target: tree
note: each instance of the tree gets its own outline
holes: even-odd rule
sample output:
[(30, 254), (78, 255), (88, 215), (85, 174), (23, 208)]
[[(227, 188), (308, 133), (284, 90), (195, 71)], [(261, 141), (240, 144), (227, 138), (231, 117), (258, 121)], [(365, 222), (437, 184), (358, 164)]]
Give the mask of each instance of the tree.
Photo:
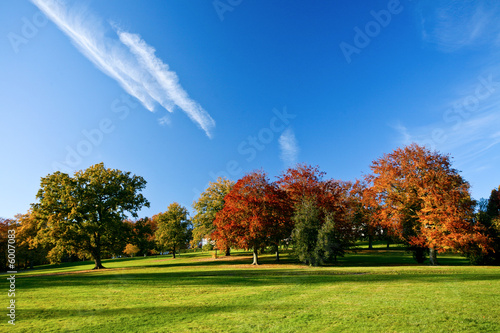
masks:
[(16, 255), (20, 264), (22, 260), (27, 268), (28, 267), (33, 268), (35, 264), (39, 265), (47, 262), (46, 258), (51, 249), (51, 243), (42, 243), (37, 240), (38, 228), (38, 221), (34, 213), (30, 210), (25, 214), (20, 214), (16, 215), (17, 226), (16, 239), (17, 246)]
[[(0, 218), (0, 259), (1, 271), (12, 270), (7, 268), (9, 263), (8, 253), (9, 243), (9, 234), (14, 234), (11, 232), (8, 231), (10, 230), (17, 230), (16, 222), (12, 219), (8, 219)], [(14, 239), (16, 238), (11, 238)]]
[(124, 253), (132, 257), (137, 254), (140, 250), (138, 246), (128, 243), (130, 244), (127, 244), (123, 252)]
[(138, 255), (146, 255), (154, 251), (156, 246), (155, 233), (157, 229), (156, 222), (150, 218), (146, 217), (138, 220), (134, 222), (130, 221), (126, 221), (130, 224), (131, 234), (130, 243), (138, 247), (139, 248)]
[[(51, 251), (52, 261), (60, 261), (62, 253), (66, 252), (84, 256), (88, 255), (93, 258), (95, 265), (94, 269), (104, 268), (101, 262), (102, 254), (107, 253), (121, 253), (124, 247), (128, 229), (124, 221), (127, 212), (136, 218), (138, 209), (144, 206), (149, 207), (149, 203), (139, 192), (146, 186), (146, 181), (141, 177), (114, 169), (107, 169), (100, 163), (75, 173), (73, 177), (61, 172), (56, 172), (41, 179), (41, 187), (37, 195), (38, 203), (31, 205), (39, 221), (37, 238), (39, 242), (51, 243), (55, 246)], [(116, 249), (118, 244), (122, 249)]]
[(486, 236), (491, 240), (491, 247), (486, 254), (475, 243), (468, 247), (463, 251), (469, 259), (472, 264), (491, 264), (496, 265), (500, 264), (500, 187), (497, 189), (492, 189), (489, 199), (481, 199), (478, 203), (478, 210), (476, 213), (476, 223), (484, 227)]
[(264, 171), (256, 171), (246, 175), (238, 181), (226, 196), (224, 208), (216, 214), (215, 224), (216, 228), (212, 235), (218, 246), (225, 246), (229, 243), (235, 244), (240, 247), (253, 250), (253, 265), (258, 265), (258, 251), (266, 246), (275, 245), (279, 240), (290, 234), (291, 228), (291, 210), (288, 204), (286, 194), (274, 183), (270, 183)]
[(479, 227), (471, 223), (475, 204), (470, 196), (468, 184), (451, 165), (450, 157), (427, 149), (415, 144), (403, 148), (399, 148), (392, 152), (373, 162), (371, 166), (372, 174), (366, 176), (366, 181), (371, 185), (365, 192), (366, 200), (375, 208), (376, 218), (382, 226), (411, 246), (418, 262), (423, 262), (425, 249), (429, 249), (430, 261), (432, 265), (436, 264), (436, 252), (442, 252), (450, 249), (458, 251), (467, 244), (475, 243), (485, 252), (488, 247), (488, 241)]
[(153, 221), (154, 219), (158, 226), (156, 233), (156, 240), (160, 247), (164, 250), (172, 251), (174, 260), (176, 257), (176, 250), (186, 247), (191, 237), (192, 225), (188, 218), (188, 213), (186, 208), (175, 202), (168, 206), (167, 211), (153, 216)]
[[(196, 213), (193, 219), (193, 243), (197, 245), (204, 239), (209, 239), (210, 235), (215, 231), (214, 221), (217, 213), (223, 209), (225, 202), (224, 198), (234, 186), (234, 182), (223, 178), (219, 177), (216, 182), (210, 182), (208, 188), (201, 194), (199, 199), (193, 203), (193, 207)], [(225, 251), (226, 256), (230, 255), (230, 244), (226, 244)]]
[(332, 180), (323, 180), (325, 173), (314, 167), (306, 165), (299, 165), (295, 168), (291, 168), (281, 175), (277, 183), (285, 190), (294, 208), (294, 213), (293, 217), (294, 227), (292, 234), (293, 249), (299, 260), (312, 265), (317, 265), (336, 261), (338, 256), (343, 256), (348, 249), (353, 246), (359, 232), (358, 224), (360, 220), (357, 214), (355, 205), (353, 185), (351, 183)]

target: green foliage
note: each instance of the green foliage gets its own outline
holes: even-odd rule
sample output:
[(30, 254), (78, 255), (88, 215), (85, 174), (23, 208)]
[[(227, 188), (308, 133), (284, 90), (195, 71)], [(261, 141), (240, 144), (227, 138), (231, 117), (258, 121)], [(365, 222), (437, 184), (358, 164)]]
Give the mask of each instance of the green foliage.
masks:
[(199, 199), (193, 203), (193, 207), (196, 212), (192, 220), (193, 224), (193, 237), (192, 244), (195, 248), (204, 238), (210, 238), (210, 236), (215, 229), (213, 222), (215, 219), (217, 212), (223, 209), (225, 203), (224, 198), (231, 190), (235, 183), (232, 181), (219, 177), (216, 182), (210, 182), (208, 188), (201, 194)]
[(319, 264), (316, 255), (316, 247), (318, 239), (318, 235), (321, 224), (320, 216), (320, 212), (312, 200), (306, 200), (297, 206), (293, 219), (295, 226), (292, 232), (293, 249), (294, 253), (300, 261), (311, 265), (315, 265)]
[(186, 208), (174, 202), (175, 203), (170, 204), (166, 212), (155, 215), (153, 218), (156, 222), (158, 226), (156, 233), (156, 237), (157, 243), (160, 249), (165, 250), (172, 251), (174, 259), (176, 251), (182, 248), (186, 248), (192, 236), (192, 225), (188, 217), (188, 213)]
[(95, 261), (95, 269), (102, 268), (101, 257), (105, 255), (122, 253), (127, 241), (130, 229), (123, 221), (126, 217), (126, 211), (136, 218), (138, 210), (144, 206), (149, 207), (149, 203), (139, 192), (146, 186), (146, 181), (141, 177), (114, 169), (107, 169), (101, 163), (92, 166), (85, 170), (76, 172), (73, 177), (61, 172), (56, 172), (41, 179), (41, 188), (36, 195), (40, 202), (33, 205), (33, 212), (39, 222), (37, 237), (37, 242), (53, 244), (53, 248), (49, 254), (52, 261), (60, 261), (64, 253), (76, 254), (80, 256), (91, 256)]
[(298, 259), (302, 262), (314, 266), (337, 262), (337, 257), (343, 257), (348, 249), (355, 245), (355, 237), (350, 229), (352, 225), (348, 223), (338, 223), (335, 218), (335, 213), (324, 212), (322, 208), (318, 208), (314, 200), (307, 199), (302, 201), (296, 208), (294, 217), (295, 227), (292, 233), (293, 250)]
[(500, 188), (498, 190), (493, 188), (489, 199), (482, 199), (477, 203), (476, 223), (485, 227), (485, 233), (492, 243), (490, 250), (486, 253), (476, 245), (473, 245), (464, 251), (471, 263), (475, 265), (500, 265)]

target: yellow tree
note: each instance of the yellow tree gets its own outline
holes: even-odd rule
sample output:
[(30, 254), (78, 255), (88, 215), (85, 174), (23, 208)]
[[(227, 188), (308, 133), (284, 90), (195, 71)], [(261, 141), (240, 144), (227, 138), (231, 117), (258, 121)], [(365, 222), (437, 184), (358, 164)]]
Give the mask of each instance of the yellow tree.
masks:
[[(193, 244), (197, 245), (204, 239), (210, 240), (210, 236), (215, 230), (214, 219), (215, 221), (216, 214), (224, 208), (225, 201), (225, 197), (232, 189), (235, 183), (232, 181), (219, 177), (216, 182), (210, 182), (208, 187), (200, 196), (198, 200), (193, 203), (193, 207), (196, 213), (193, 218)], [(228, 243), (225, 249), (225, 254), (226, 256), (230, 255), (230, 247)]]
[(412, 144), (403, 148), (399, 148), (392, 152), (373, 162), (371, 166), (372, 173), (365, 178), (371, 186), (366, 189), (365, 194), (366, 200), (376, 207), (376, 217), (381, 225), (406, 242), (416, 250), (416, 260), (422, 263), (424, 258), (423, 249), (429, 249), (430, 264), (436, 264), (436, 253), (448, 250), (459, 250), (468, 244), (475, 243), (484, 251), (489, 248), (489, 241), (480, 228), (472, 223), (475, 202), (471, 198), (469, 191), (469, 185), (451, 165), (450, 157), (430, 150), (416, 144)]

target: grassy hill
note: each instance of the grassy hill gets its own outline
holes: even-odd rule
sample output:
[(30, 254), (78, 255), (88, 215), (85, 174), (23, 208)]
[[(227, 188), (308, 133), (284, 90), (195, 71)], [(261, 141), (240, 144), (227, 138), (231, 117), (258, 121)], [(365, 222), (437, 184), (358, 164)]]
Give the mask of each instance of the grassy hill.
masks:
[[(0, 325), (0, 331), (12, 332), (275, 332), (500, 332), (500, 267), (469, 266), (464, 258), (452, 255), (440, 256), (441, 266), (416, 265), (409, 254), (398, 248), (378, 248), (347, 255), (334, 267), (311, 267), (300, 265), (284, 253), (281, 263), (276, 264), (271, 254), (262, 256), (262, 266), (251, 266), (251, 253), (236, 252), (230, 257), (214, 259), (206, 252), (183, 254), (175, 260), (167, 256), (131, 258), (103, 261), (106, 270), (92, 271), (92, 262), (67, 263), (57, 266), (45, 266), (16, 275), (16, 326), (8, 325), (6, 315)], [(7, 293), (3, 292), (2, 304), (8, 305)]]

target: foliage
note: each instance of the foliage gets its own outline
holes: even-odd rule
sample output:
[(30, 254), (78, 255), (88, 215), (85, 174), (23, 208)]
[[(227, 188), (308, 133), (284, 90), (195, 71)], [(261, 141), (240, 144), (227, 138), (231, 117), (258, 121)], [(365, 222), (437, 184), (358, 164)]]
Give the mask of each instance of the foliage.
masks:
[(489, 198), (480, 200), (478, 204), (478, 210), (476, 214), (476, 220), (477, 224), (483, 226), (486, 234), (492, 242), (492, 246), (486, 254), (477, 246), (471, 246), (464, 251), (472, 264), (481, 265), (500, 265), (500, 187), (497, 189), (493, 189)]
[(366, 177), (366, 181), (371, 185), (365, 192), (365, 199), (369, 206), (376, 207), (376, 218), (382, 226), (411, 246), (422, 249), (429, 248), (433, 253), (451, 250), (460, 251), (474, 244), (485, 253), (489, 247), (489, 241), (482, 231), (481, 227), (472, 223), (474, 203), (470, 196), (468, 183), (459, 175), (458, 171), (452, 168), (449, 156), (433, 152), (415, 144), (398, 149), (373, 162), (371, 166), (372, 173)]
[(136, 245), (131, 244), (127, 244), (123, 252), (124, 253), (132, 257), (137, 254), (140, 250)]
[(289, 236), (292, 228), (291, 219), (291, 208), (287, 201), (286, 193), (274, 183), (270, 183), (265, 173), (261, 171), (256, 171), (246, 175), (238, 181), (226, 196), (224, 208), (216, 214), (216, 218), (214, 222), (216, 229), (211, 235), (217, 242), (218, 248), (224, 248), (229, 244), (236, 244), (239, 248), (253, 249), (254, 257), (253, 264), (258, 265), (258, 250), (271, 245), (277, 246), (280, 240)]
[(72, 253), (81, 256), (91, 256), (95, 262), (95, 269), (103, 268), (101, 261), (101, 257), (106, 254), (118, 254), (122, 252), (128, 236), (128, 227), (123, 221), (126, 217), (126, 211), (136, 218), (138, 209), (144, 206), (149, 207), (149, 202), (138, 192), (145, 188), (146, 181), (141, 177), (114, 169), (107, 169), (101, 163), (92, 166), (85, 170), (76, 172), (73, 177), (61, 172), (56, 172), (41, 179), (41, 187), (37, 195), (40, 203), (32, 204), (38, 223), (37, 243), (52, 244), (53, 248), (49, 253), (50, 261), (60, 261), (64, 253)]
[(171, 251), (174, 259), (176, 256), (176, 251), (182, 248), (186, 248), (191, 238), (192, 225), (188, 217), (188, 213), (186, 208), (175, 202), (168, 206), (167, 211), (153, 216), (153, 219), (159, 228), (155, 232), (157, 243), (160, 249)]
[(146, 217), (135, 221), (136, 222), (127, 221), (130, 227), (131, 231), (130, 243), (138, 247), (139, 248), (138, 255), (144, 255), (151, 254), (154, 252), (156, 245), (155, 233), (157, 229), (156, 222), (150, 218)]
[(297, 167), (288, 169), (278, 180), (280, 187), (285, 190), (289, 199), (294, 206), (294, 216), (293, 221), (295, 225), (292, 234), (292, 241), (294, 245), (294, 251), (300, 260), (311, 265), (317, 265), (336, 261), (337, 257), (343, 255), (352, 246), (359, 233), (361, 221), (360, 208), (354, 195), (355, 191), (354, 186), (350, 183), (323, 179), (324, 173), (316, 167), (304, 165), (298, 165)]
[[(193, 224), (193, 236), (192, 245), (197, 247), (204, 238), (210, 241), (210, 236), (215, 230), (214, 220), (218, 212), (223, 209), (225, 201), (224, 198), (230, 191), (234, 185), (234, 182), (223, 178), (219, 177), (216, 182), (210, 182), (208, 188), (201, 194), (199, 199), (192, 204), (195, 211), (195, 214), (192, 220)], [(226, 252), (227, 256), (229, 253), (229, 243)]]

